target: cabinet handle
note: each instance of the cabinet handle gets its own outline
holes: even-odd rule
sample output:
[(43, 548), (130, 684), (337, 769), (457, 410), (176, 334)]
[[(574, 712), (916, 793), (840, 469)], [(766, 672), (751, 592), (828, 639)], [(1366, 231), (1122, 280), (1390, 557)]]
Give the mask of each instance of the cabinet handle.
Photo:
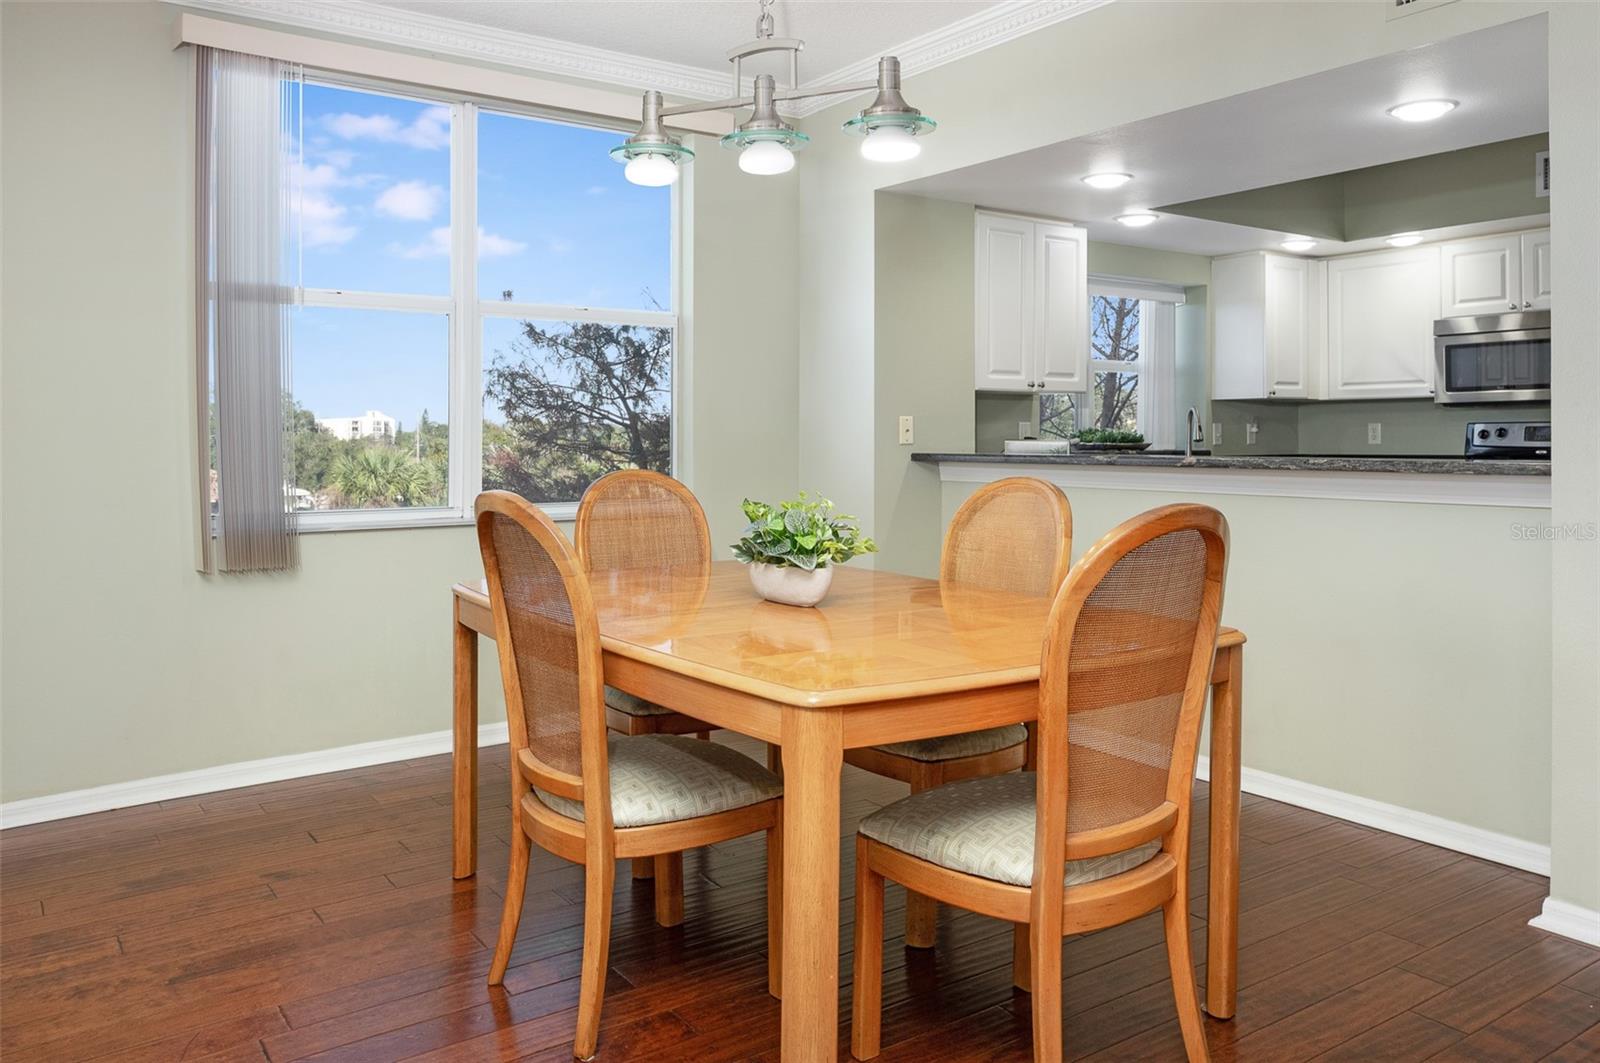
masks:
[(1518, 308), (1517, 304), (1515, 302), (1511, 302), (1509, 309), (1514, 310)]
[(1036, 386), (1034, 381), (1030, 380), (1027, 383), (1027, 387), (1031, 389)]
[(1526, 301), (1522, 304), (1524, 309), (1531, 309), (1532, 304), (1531, 301)]

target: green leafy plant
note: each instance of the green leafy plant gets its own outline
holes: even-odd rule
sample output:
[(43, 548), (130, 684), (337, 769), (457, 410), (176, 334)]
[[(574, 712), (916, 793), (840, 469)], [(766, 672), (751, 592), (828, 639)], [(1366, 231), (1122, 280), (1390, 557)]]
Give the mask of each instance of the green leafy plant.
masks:
[(742, 502), (743, 513), (750, 522), (739, 542), (733, 545), (734, 556), (741, 562), (800, 568), (808, 571), (846, 562), (854, 557), (878, 550), (873, 540), (862, 535), (854, 517), (833, 514), (834, 503), (820, 496), (813, 498), (803, 491), (795, 498), (775, 505), (747, 499)]
[(1087, 444), (1134, 444), (1146, 442), (1140, 432), (1120, 429), (1106, 429), (1087, 427), (1080, 430), (1074, 438), (1079, 442)]

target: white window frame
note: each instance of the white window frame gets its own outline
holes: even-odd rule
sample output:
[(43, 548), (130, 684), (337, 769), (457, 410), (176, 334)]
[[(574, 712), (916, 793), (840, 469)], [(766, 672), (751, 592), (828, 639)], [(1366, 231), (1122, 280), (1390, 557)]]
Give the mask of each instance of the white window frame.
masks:
[[(682, 380), (686, 357), (679, 301), (681, 289), (681, 223), (684, 180), (673, 183), (670, 197), (669, 308), (664, 311), (627, 310), (562, 304), (489, 300), (478, 295), (477, 156), (478, 115), (482, 110), (593, 128), (625, 130), (616, 120), (597, 118), (582, 121), (521, 104), (455, 94), (328, 71), (307, 69), (305, 81), (450, 107), (451, 117), (451, 252), (450, 295), (419, 295), (296, 286), (296, 306), (399, 311), (447, 316), (448, 404), (448, 500), (446, 506), (300, 511), (296, 519), (301, 533), (471, 525), (474, 521), (474, 504), (483, 487), (483, 381), (482, 320), (487, 317), (576, 321), (672, 328), (673, 334), (671, 375), (670, 450), (673, 473), (680, 469)], [(575, 520), (577, 501), (540, 506), (554, 520)]]
[[(1131, 278), (1090, 276), (1088, 287), (1090, 303), (1097, 297), (1138, 299), (1140, 303), (1140, 356), (1136, 361), (1097, 358), (1091, 345), (1089, 353), (1085, 391), (1070, 393), (1074, 414), (1074, 429), (1081, 429), (1080, 416), (1088, 409), (1096, 373), (1114, 372), (1139, 376), (1140, 392), (1137, 398), (1136, 428), (1156, 449), (1171, 449), (1175, 425), (1157, 421), (1152, 423), (1149, 412), (1152, 407), (1170, 399), (1170, 395), (1176, 384), (1173, 329), (1162, 329), (1155, 319), (1154, 303), (1182, 305), (1185, 299), (1182, 287)], [(1164, 355), (1146, 347), (1151, 344), (1167, 344)], [(1154, 392), (1149, 388), (1152, 383), (1158, 385)]]

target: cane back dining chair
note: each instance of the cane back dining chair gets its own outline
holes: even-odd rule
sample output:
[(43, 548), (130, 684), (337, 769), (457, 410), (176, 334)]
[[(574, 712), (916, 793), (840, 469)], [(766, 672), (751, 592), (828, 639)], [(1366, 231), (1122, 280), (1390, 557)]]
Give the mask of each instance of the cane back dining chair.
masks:
[(857, 838), (856, 917), (852, 1052), (860, 1060), (879, 1052), (885, 876), (927, 895), (1028, 928), (1016, 960), (1026, 966), (1031, 992), (1035, 1060), (1062, 1059), (1062, 939), (1163, 910), (1166, 949), (1183, 1040), (1190, 1061), (1208, 1059), (1191, 957), (1187, 919), (1189, 846), (1193, 773), (1223, 594), (1228, 534), (1223, 515), (1208, 507), (1185, 503), (1152, 510), (1114, 528), (1079, 561), (1052, 606), (1043, 644), (1035, 771), (964, 780), (905, 798), (862, 820)]
[(477, 527), (496, 630), (510, 736), (513, 827), (504, 907), (488, 983), (501, 985), (515, 943), (533, 844), (584, 868), (585, 908), (575, 1055), (585, 1060), (595, 1053), (608, 956), (613, 881), (618, 857), (647, 857), (715, 843), (758, 831), (767, 832), (769, 989), (777, 996), (781, 966), (782, 786), (776, 775), (729, 747), (675, 735), (620, 735), (606, 730), (599, 626), (589, 583), (565, 537), (544, 513), (517, 495), (487, 491), (477, 501)]
[[(574, 539), (579, 561), (593, 583), (655, 572), (663, 576), (688, 572), (709, 573), (712, 555), (708, 526), (701, 506), (691, 492), (674, 478), (649, 470), (624, 470), (605, 475), (590, 485), (579, 502)], [(705, 723), (607, 685), (605, 691), (607, 726), (623, 734), (693, 734), (709, 740), (709, 728)], [(682, 854), (668, 854), (652, 860), (641, 858), (633, 861), (634, 879), (656, 878), (657, 920), (663, 926), (679, 925), (682, 919)]]
[[(1071, 561), (1072, 509), (1063, 491), (1048, 482), (1032, 477), (1008, 477), (983, 486), (961, 505), (947, 530), (941, 553), (941, 592), (956, 593), (962, 588), (1002, 591), (1038, 597), (1053, 597), (1067, 576)], [(854, 766), (907, 783), (914, 794), (956, 780), (1014, 771), (1026, 765), (1029, 731), (1019, 724), (954, 735), (848, 750), (844, 760)], [(907, 896), (905, 944), (910, 947), (931, 948), (937, 935), (937, 905), (930, 899), (913, 893)]]

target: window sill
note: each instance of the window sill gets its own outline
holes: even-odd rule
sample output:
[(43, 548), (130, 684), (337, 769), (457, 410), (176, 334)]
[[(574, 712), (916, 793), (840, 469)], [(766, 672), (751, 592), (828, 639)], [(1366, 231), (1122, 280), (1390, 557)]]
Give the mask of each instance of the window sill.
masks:
[[(464, 511), (451, 508), (414, 510), (394, 509), (360, 510), (329, 512), (303, 512), (298, 515), (297, 526), (299, 534), (319, 534), (335, 532), (410, 529), (445, 527), (470, 527), (476, 522), (470, 510)], [(555, 522), (570, 522), (576, 518), (577, 502), (543, 505), (542, 510)]]

